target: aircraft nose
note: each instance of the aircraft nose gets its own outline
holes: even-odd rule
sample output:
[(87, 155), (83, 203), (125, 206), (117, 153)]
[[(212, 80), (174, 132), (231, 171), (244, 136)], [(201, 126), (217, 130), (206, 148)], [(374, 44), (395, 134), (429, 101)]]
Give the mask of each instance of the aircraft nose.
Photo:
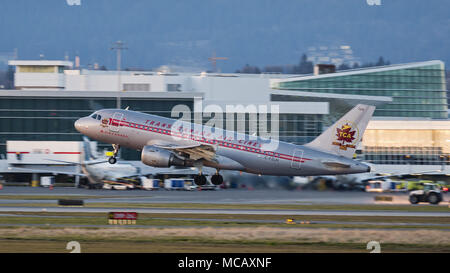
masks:
[(81, 133), (83, 133), (83, 129), (87, 129), (87, 123), (86, 125), (84, 121), (83, 123), (83, 119), (85, 118), (81, 118), (77, 120), (76, 120), (74, 124), (75, 129)]
[(80, 119), (79, 119), (75, 121), (74, 126), (77, 131), (80, 131), (81, 126)]
[(371, 171), (371, 167), (369, 165), (361, 163), (361, 166), (365, 173), (366, 172), (370, 172)]

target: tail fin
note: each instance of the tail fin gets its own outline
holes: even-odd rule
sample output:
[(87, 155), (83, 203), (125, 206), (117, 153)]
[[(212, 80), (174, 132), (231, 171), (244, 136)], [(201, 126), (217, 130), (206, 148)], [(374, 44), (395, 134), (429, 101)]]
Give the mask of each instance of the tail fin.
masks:
[(84, 161), (96, 160), (94, 159), (96, 159), (92, 153), (91, 151), (91, 147), (89, 139), (87, 137), (83, 136), (83, 143), (84, 157)]
[(363, 135), (368, 123), (372, 116), (376, 106), (373, 106), (358, 104), (334, 124), (331, 126), (314, 140), (306, 145), (305, 146), (326, 152), (331, 153), (349, 158), (352, 158), (355, 153), (357, 144), (362, 140)]

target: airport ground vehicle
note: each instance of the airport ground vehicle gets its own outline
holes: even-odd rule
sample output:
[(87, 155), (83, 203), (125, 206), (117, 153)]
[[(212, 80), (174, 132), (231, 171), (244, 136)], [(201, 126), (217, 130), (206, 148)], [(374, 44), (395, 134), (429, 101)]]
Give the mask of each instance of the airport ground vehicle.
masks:
[(184, 190), (185, 188), (185, 180), (183, 179), (165, 179), (164, 182), (164, 188), (167, 190)]
[(135, 185), (132, 183), (127, 183), (112, 181), (105, 181), (105, 182), (102, 186), (103, 189), (112, 190), (128, 190), (135, 189)]
[(442, 194), (438, 186), (435, 185), (430, 183), (425, 183), (423, 189), (421, 190), (417, 190), (410, 192), (409, 196), (409, 200), (411, 204), (416, 204), (420, 202), (428, 202), (431, 204), (439, 204), (443, 199)]
[(43, 176), (40, 178), (41, 182), (41, 186), (44, 187), (49, 187), (54, 185), (55, 181), (55, 177), (53, 176)]
[(161, 180), (157, 179), (153, 179), (145, 177), (140, 177), (141, 183), (141, 189), (148, 190), (157, 190), (160, 188), (160, 184)]
[(389, 179), (385, 179), (387, 180), (376, 180), (368, 181), (368, 183), (366, 187), (366, 191), (369, 192), (389, 192), (402, 191), (406, 190), (402, 184), (402, 183), (397, 181), (393, 181)]
[(407, 183), (407, 190), (410, 191), (421, 190), (423, 189), (425, 184), (427, 183), (431, 184), (434, 182), (430, 180), (425, 180), (421, 179), (423, 180), (408, 180)]

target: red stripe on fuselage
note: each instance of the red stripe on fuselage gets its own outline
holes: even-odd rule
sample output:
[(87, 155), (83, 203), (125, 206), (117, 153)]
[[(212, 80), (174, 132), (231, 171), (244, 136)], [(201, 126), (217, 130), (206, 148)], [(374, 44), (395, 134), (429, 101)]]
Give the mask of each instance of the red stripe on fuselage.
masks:
[(264, 152), (257, 148), (246, 146), (239, 144), (230, 143), (222, 140), (213, 140), (207, 139), (202, 136), (198, 136), (190, 135), (183, 133), (172, 133), (171, 129), (162, 129), (155, 127), (133, 123), (125, 121), (120, 121), (113, 118), (112, 122), (117, 122), (120, 126), (157, 133), (192, 140), (209, 144), (216, 144), (225, 148), (227, 148), (259, 154), (287, 160), (292, 160), (298, 162), (305, 162), (305, 160), (310, 160), (312, 159), (295, 157), (288, 155), (275, 152)]

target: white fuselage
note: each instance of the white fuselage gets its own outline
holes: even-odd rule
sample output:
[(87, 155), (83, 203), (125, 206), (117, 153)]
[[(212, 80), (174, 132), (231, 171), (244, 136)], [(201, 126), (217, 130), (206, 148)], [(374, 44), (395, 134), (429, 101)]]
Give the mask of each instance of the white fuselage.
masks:
[[(101, 119), (95, 119), (90, 116), (79, 119), (75, 124), (77, 130), (93, 139), (138, 150), (142, 150), (145, 146), (160, 143), (171, 144), (180, 146), (199, 145), (207, 145), (215, 147), (216, 161), (225, 163), (220, 165), (220, 169), (229, 169), (264, 175), (299, 176), (359, 173), (369, 171), (369, 166), (351, 159), (302, 146), (280, 141), (276, 142), (230, 131), (187, 123), (181, 123), (177, 120), (128, 110), (110, 109), (95, 111)], [(214, 167), (214, 163), (202, 162), (207, 166)]]

